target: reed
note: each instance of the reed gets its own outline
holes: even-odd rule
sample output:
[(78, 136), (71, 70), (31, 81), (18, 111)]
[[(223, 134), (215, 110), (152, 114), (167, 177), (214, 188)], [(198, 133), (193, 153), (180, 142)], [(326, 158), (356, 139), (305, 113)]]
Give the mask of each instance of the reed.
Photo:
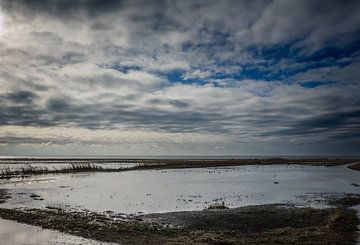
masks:
[(44, 167), (34, 166), (27, 164), (26, 166), (14, 169), (12, 169), (9, 167), (5, 167), (1, 169), (0, 170), (0, 178), (4, 179), (8, 178), (19, 177), (24, 177), (32, 175), (42, 174), (63, 173), (85, 172), (96, 171), (102, 171), (103, 169), (102, 167), (96, 164), (92, 163), (71, 163), (70, 165), (64, 164), (65, 166), (63, 168), (55, 169), (51, 169), (48, 167), (42, 166)]

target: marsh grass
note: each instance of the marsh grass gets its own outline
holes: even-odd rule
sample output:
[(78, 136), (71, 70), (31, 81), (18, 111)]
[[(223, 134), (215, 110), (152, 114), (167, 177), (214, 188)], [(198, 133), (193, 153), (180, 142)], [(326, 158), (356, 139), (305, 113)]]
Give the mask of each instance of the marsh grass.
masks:
[(150, 162), (145, 161), (141, 162), (137, 162), (135, 166), (131, 168), (137, 169), (146, 168), (154, 168), (167, 166), (167, 163), (163, 162)]
[(57, 169), (48, 167), (43, 166), (41, 167), (37, 166), (33, 166), (30, 164), (26, 164), (26, 166), (13, 169), (9, 167), (7, 167), (0, 169), (0, 178), (6, 179), (7, 178), (20, 177), (24, 177), (32, 175), (42, 174), (63, 173), (85, 172), (94, 171), (100, 171), (104, 169), (100, 166), (96, 164), (92, 163), (71, 163), (70, 165), (64, 164), (64, 167), (62, 168)]
[[(83, 172), (116, 172), (147, 169), (164, 169), (187, 168), (221, 167), (230, 166), (261, 165), (286, 164), (297, 164), (317, 166), (335, 166), (348, 163), (352, 163), (360, 161), (360, 159), (338, 159), (334, 158), (314, 159), (294, 159), (272, 158), (268, 158), (264, 159), (197, 159), (129, 159), (113, 159), (110, 161), (103, 159), (92, 159), (74, 163), (74, 159), (64, 159), (64, 165), (56, 168), (50, 163), (45, 166), (36, 165), (36, 162), (50, 162), (55, 159), (42, 159), (32, 163), (33, 159), (13, 159), (11, 160), (16, 167), (16, 161), (23, 162), (29, 161), (29, 163), (25, 163), (24, 166), (11, 168), (8, 166), (0, 166), (0, 179), (21, 177), (26, 177), (39, 174), (68, 173)], [(119, 163), (119, 165), (112, 166), (114, 165), (107, 166), (106, 163)], [(130, 164), (133, 166), (125, 166), (121, 164)]]

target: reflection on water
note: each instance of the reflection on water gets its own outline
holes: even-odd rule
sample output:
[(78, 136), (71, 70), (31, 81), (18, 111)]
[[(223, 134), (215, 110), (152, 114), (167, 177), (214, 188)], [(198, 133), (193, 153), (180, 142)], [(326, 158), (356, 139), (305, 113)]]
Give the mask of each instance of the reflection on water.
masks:
[(75, 236), (73, 236), (51, 230), (41, 228), (29, 225), (17, 223), (12, 221), (0, 219), (0, 244), (13, 245), (22, 245), (26, 244), (28, 245), (32, 244), (36, 245), (47, 244), (85, 244), (105, 244)]
[[(12, 198), (4, 205), (8, 207), (27, 207), (44, 208), (48, 206), (66, 207), (84, 209), (95, 211), (105, 211), (109, 210), (119, 213), (133, 213), (142, 212), (146, 213), (188, 210), (199, 210), (205, 208), (211, 203), (224, 201), (227, 206), (232, 207), (251, 205), (277, 203), (292, 203), (297, 205), (318, 206), (327, 195), (340, 195), (344, 193), (360, 193), (360, 188), (355, 185), (360, 184), (359, 173), (341, 166), (337, 167), (323, 167), (292, 165), (273, 165), (269, 166), (249, 166), (214, 168), (155, 170), (134, 171), (111, 173), (61, 174), (57, 175), (54, 182), (54, 175), (48, 177), (53, 181), (43, 181), (46, 176), (42, 176), (42, 181), (29, 179), (26, 183), (2, 183), (12, 194)], [(37, 194), (38, 198), (32, 198), (31, 194)]]

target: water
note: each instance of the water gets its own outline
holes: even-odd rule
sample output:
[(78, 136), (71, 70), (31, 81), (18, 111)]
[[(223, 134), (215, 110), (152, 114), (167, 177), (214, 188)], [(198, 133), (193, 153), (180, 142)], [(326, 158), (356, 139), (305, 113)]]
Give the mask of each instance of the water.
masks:
[(106, 243), (99, 243), (99, 242), (75, 236), (70, 235), (63, 233), (47, 229), (43, 229), (35, 226), (24, 224), (17, 223), (13, 221), (8, 220), (0, 219), (0, 243), (10, 245), (21, 245), (28, 244), (26, 245), (59, 244), (75, 245), (78, 244), (89, 245), (102, 244)]
[[(359, 173), (342, 166), (333, 167), (290, 165), (270, 165), (268, 166), (249, 166), (210, 168), (134, 171), (109, 173), (63, 174), (38, 176), (22, 180), (2, 180), (0, 184), (11, 192), (13, 198), (7, 201), (3, 206), (10, 207), (27, 207), (44, 208), (48, 206), (83, 209), (99, 212), (111, 210), (116, 213), (132, 214), (141, 212), (146, 213), (193, 210), (200, 210), (205, 208), (211, 203), (224, 201), (228, 207), (277, 203), (291, 203), (296, 205), (320, 207), (326, 205), (323, 201), (326, 196), (340, 196), (346, 193), (353, 193), (360, 194), (360, 188), (351, 184), (360, 184)], [(34, 200), (30, 194), (39, 195), (41, 200)]]

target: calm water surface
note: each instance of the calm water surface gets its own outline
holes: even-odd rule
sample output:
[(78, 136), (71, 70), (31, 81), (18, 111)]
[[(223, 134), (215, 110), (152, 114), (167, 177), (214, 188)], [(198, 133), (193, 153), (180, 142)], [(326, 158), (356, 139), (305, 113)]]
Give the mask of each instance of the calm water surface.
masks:
[(108, 244), (79, 237), (70, 235), (63, 233), (47, 229), (42, 229), (38, 227), (30, 225), (17, 223), (13, 221), (6, 220), (0, 219), (0, 244), (9, 245), (36, 245), (53, 244), (80, 245), (78, 244), (87, 245), (92, 245), (99, 244), (108, 245)]
[[(333, 167), (323, 167), (292, 165), (273, 165), (269, 166), (251, 166), (212, 168), (160, 170), (150, 170), (109, 173), (65, 174), (39, 176), (22, 180), (3, 181), (2, 185), (10, 191), (13, 197), (4, 205), (10, 207), (30, 207), (45, 208), (46, 206), (85, 209), (102, 212), (109, 210), (119, 213), (146, 213), (191, 210), (200, 210), (205, 208), (211, 203), (224, 201), (227, 206), (234, 207), (249, 205), (280, 203), (291, 203), (296, 205), (317, 206), (324, 206), (323, 200), (325, 196), (333, 195), (338, 196), (347, 193), (360, 193), (360, 188), (353, 184), (360, 184), (359, 173), (343, 166)], [(39, 195), (41, 200), (34, 200), (30, 194)]]

